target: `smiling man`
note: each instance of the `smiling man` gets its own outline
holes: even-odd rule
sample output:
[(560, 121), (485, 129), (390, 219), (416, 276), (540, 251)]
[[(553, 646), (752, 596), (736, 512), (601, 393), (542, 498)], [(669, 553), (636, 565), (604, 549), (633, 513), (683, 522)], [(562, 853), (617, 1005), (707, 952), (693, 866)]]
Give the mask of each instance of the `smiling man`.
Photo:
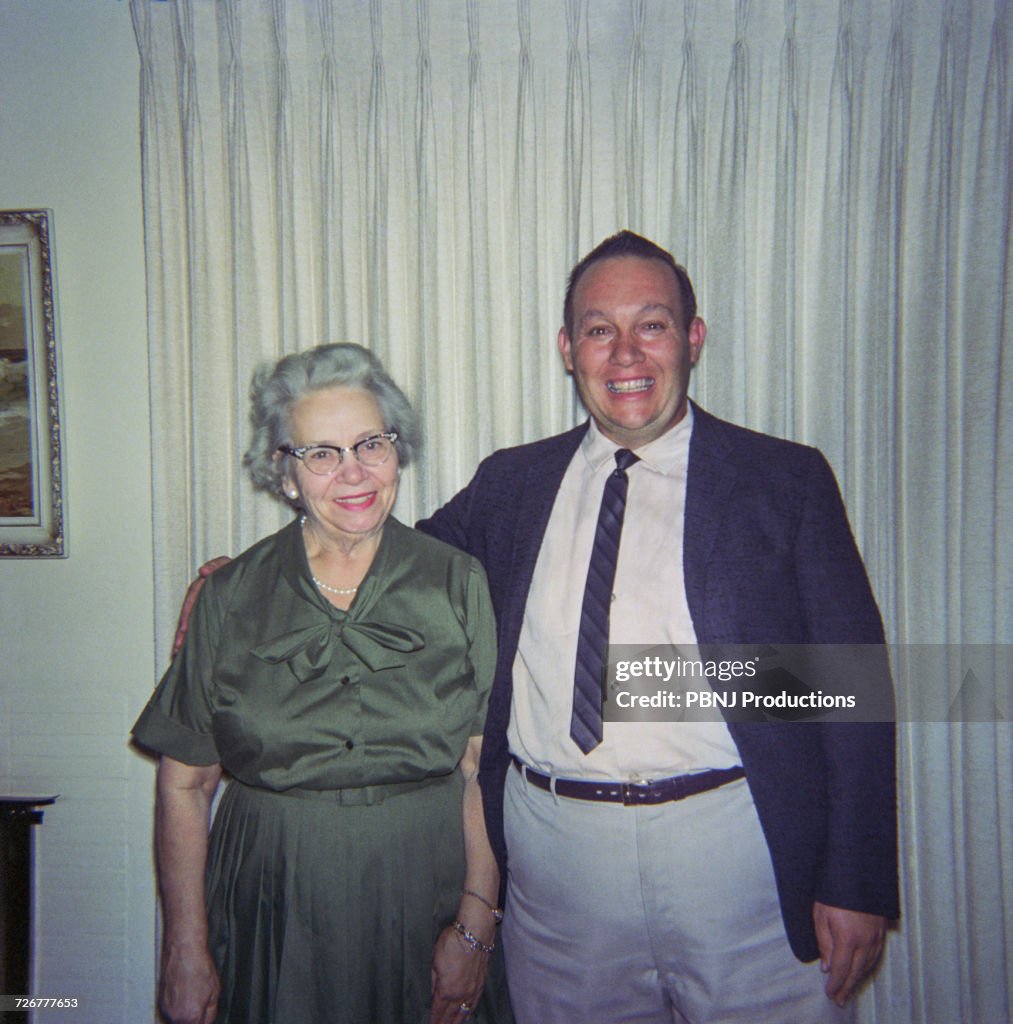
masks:
[(684, 311), (676, 274), (680, 271), (657, 259), (632, 256), (618, 256), (591, 262), (572, 284), (565, 305), (566, 325), (559, 331), (558, 344), (565, 366), (574, 376), (581, 399), (599, 429), (619, 446), (635, 450), (667, 432), (686, 415), (690, 372), (697, 362), (706, 336), (705, 323), (695, 315), (695, 303)]
[(879, 959), (888, 919), (898, 915), (893, 729), (888, 723), (834, 725), (817, 722), (602, 722), (600, 681), (605, 644), (670, 645), (771, 644), (883, 644), (882, 624), (831, 471), (818, 451), (722, 423), (688, 401), (688, 383), (707, 336), (687, 273), (660, 246), (627, 231), (607, 239), (577, 264), (570, 276), (558, 346), (591, 420), (566, 434), (490, 455), (466, 489), (419, 527), (476, 555), (485, 565), (498, 618), (500, 658), (486, 726), (481, 777), (489, 833), (508, 883), (504, 940), (512, 1002), (520, 1024), (683, 1024), (839, 1021), (849, 1019), (853, 990)]

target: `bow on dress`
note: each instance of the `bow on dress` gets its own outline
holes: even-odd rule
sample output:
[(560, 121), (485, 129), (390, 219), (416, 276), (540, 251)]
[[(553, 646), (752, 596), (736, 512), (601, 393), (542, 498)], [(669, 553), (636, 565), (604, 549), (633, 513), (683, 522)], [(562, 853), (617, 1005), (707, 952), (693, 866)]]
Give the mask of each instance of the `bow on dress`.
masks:
[(321, 677), (329, 667), (335, 647), (340, 642), (372, 671), (403, 666), (405, 662), (403, 655), (425, 648), (425, 639), (420, 633), (407, 627), (345, 619), (340, 621), (323, 622), (281, 635), (253, 650), (253, 655), (270, 664), (288, 663), (293, 673), (302, 684)]

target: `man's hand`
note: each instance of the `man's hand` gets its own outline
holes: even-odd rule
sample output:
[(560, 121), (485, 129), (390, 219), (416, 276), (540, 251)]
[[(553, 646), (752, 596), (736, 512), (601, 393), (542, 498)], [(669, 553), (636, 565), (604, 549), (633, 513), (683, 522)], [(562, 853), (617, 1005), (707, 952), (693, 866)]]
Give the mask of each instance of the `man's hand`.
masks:
[(820, 952), (821, 968), (828, 976), (825, 992), (828, 998), (843, 1007), (858, 985), (871, 971), (877, 963), (883, 947), (887, 924), (885, 917), (831, 906), (815, 901), (813, 912), (815, 929)]
[(187, 591), (182, 605), (172, 648), (171, 656), (175, 657), (182, 645), (188, 628), (190, 617), (205, 579), (218, 569), (229, 563), (231, 559), (225, 556), (218, 556), (200, 567), (197, 578), (191, 583)]

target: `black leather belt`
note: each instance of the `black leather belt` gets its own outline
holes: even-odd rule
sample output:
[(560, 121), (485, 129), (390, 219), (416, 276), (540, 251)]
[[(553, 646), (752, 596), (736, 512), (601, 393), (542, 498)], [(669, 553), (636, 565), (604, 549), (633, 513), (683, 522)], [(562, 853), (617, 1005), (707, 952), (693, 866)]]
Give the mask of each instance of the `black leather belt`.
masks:
[(563, 797), (581, 800), (620, 803), (626, 806), (651, 805), (680, 800), (714, 789), (744, 777), (745, 773), (741, 766), (682, 775), (643, 783), (630, 782), (590, 781), (552, 778), (530, 768), (515, 757), (513, 761), (524, 779), (536, 787)]

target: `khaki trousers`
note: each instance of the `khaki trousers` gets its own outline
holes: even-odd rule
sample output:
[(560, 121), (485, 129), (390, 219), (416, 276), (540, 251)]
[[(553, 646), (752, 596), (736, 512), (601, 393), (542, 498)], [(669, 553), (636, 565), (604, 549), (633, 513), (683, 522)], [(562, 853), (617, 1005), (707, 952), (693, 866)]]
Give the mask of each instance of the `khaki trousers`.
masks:
[(745, 779), (671, 804), (637, 807), (566, 799), (532, 786), (511, 766), (505, 794), (505, 823), (509, 854), (508, 893), (503, 938), (511, 1000), (518, 1024), (845, 1024), (853, 1019), (852, 1008), (838, 1009), (824, 994), (825, 977), (817, 964), (801, 964), (791, 952), (783, 928), (769, 855)]

